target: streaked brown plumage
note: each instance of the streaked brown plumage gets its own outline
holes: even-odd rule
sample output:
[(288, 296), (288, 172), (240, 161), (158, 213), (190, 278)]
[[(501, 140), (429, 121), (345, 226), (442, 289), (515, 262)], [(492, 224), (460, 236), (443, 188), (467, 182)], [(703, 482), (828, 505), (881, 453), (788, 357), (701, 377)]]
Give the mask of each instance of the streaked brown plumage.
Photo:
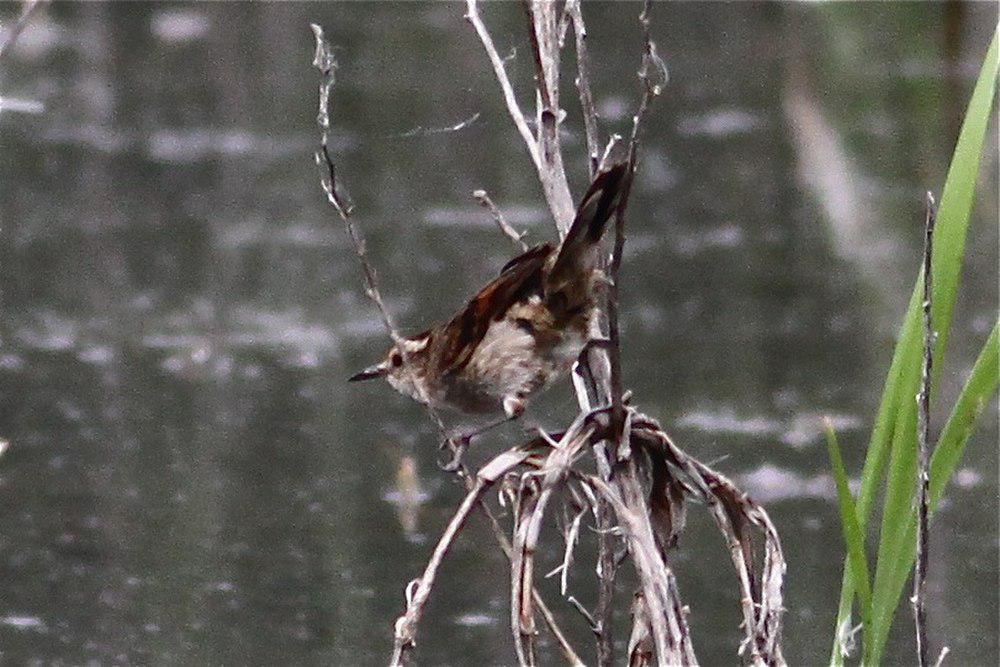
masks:
[(599, 246), (608, 222), (617, 207), (626, 178), (627, 166), (619, 163), (597, 175), (581, 202), (569, 232), (559, 248), (547, 243), (532, 248), (504, 265), (499, 276), (480, 290), (450, 321), (402, 341), (403, 350), (393, 344), (383, 361), (351, 377), (352, 381), (383, 377), (398, 391), (437, 409), (448, 408), (468, 413), (503, 412), (510, 418), (521, 414), (529, 398), (568, 371), (588, 342), (592, 321), (597, 309), (596, 288), (602, 277), (599, 268)]

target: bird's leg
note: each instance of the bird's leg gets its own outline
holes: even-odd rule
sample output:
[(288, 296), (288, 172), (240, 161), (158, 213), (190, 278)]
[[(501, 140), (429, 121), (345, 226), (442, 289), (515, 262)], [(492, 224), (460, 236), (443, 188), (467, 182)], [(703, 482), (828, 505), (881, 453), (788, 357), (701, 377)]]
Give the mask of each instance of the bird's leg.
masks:
[(440, 446), (440, 450), (448, 449), (451, 453), (451, 458), (446, 462), (438, 464), (443, 471), (450, 472), (455, 472), (461, 465), (463, 455), (469, 444), (469, 438), (464, 435), (445, 437)]
[(505, 416), (470, 431), (446, 438), (442, 444), (441, 448), (451, 450), (452, 458), (441, 466), (444, 471), (451, 472), (457, 470), (461, 463), (461, 458), (473, 439), (499, 426), (519, 418), (525, 410), (525, 400), (516, 394), (503, 398), (503, 408)]

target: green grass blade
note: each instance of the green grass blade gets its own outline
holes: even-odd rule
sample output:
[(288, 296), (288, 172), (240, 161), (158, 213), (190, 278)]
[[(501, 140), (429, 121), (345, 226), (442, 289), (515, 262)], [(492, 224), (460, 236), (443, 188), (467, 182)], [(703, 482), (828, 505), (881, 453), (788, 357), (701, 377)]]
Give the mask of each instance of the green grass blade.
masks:
[[(908, 519), (911, 514), (916, 472), (916, 404), (914, 400), (919, 384), (922, 341), (919, 304), (922, 272), (914, 289), (900, 344), (906, 344), (897, 392), (897, 413), (893, 429), (890, 462), (872, 597), (872, 624), (866, 633), (865, 664), (880, 663), (901, 590), (896, 584), (898, 567), (904, 563), (908, 574), (912, 559), (905, 556), (913, 550), (912, 538), (908, 537)], [(998, 65), (997, 54), (997, 38), (995, 34), (971, 99), (955, 151), (938, 212), (933, 259), (934, 280), (933, 293), (933, 317), (938, 338), (934, 350), (935, 378), (940, 374), (958, 287), (983, 144), (996, 87)]]
[(857, 591), (861, 613), (862, 622), (866, 628), (870, 621), (871, 593), (870, 575), (865, 547), (865, 538), (859, 523), (854, 500), (849, 487), (848, 478), (835, 432), (829, 420), (825, 420), (825, 426), (830, 462), (836, 484), (843, 536), (852, 574), (853, 587)]
[[(888, 456), (893, 434), (894, 420), (898, 403), (900, 370), (906, 362), (904, 353), (911, 348), (907, 340), (913, 336), (913, 331), (905, 326), (895, 349), (865, 459), (857, 505), (857, 520), (862, 533), (867, 535), (868, 523)], [(849, 559), (845, 559), (844, 572), (836, 622), (834, 643), (830, 663), (835, 667), (839, 667), (844, 664), (842, 633), (850, 630), (853, 625), (851, 618), (853, 601), (855, 593), (854, 574)], [(908, 312), (919, 306), (919, 301), (915, 304), (911, 301)]]
[(1000, 323), (996, 323), (969, 376), (939, 438), (930, 462), (930, 502), (933, 511), (943, 494), (944, 490), (964, 452), (966, 444), (979, 415), (1000, 384), (1000, 370), (997, 365), (1000, 354)]
[[(957, 467), (978, 417), (1000, 384), (998, 361), (1000, 354), (1000, 325), (996, 325), (982, 350), (946, 424), (940, 436), (931, 461), (931, 508), (936, 507), (949, 480)], [(901, 550), (887, 573), (888, 599), (892, 601), (893, 606), (897, 605), (914, 563), (916, 550), (917, 515), (911, 507), (906, 519), (900, 546)]]
[[(891, 458), (896, 480), (890, 479), (886, 504), (897, 511), (909, 502), (914, 484), (916, 412), (914, 398), (918, 387), (922, 355), (921, 310), (922, 270), (914, 288), (890, 367), (864, 465), (857, 505), (859, 526), (866, 532), (887, 458)], [(986, 129), (996, 85), (997, 71), (997, 39), (994, 35), (973, 94), (952, 160), (938, 213), (933, 263), (935, 277), (933, 315), (938, 338), (935, 348), (934, 370), (936, 378), (941, 371), (944, 351), (948, 339), (967, 235), (968, 225)], [(831, 664), (843, 665), (839, 637), (840, 629), (849, 625), (854, 591), (849, 561), (845, 563)], [(903, 522), (895, 523), (884, 514), (879, 558), (891, 556), (898, 543)], [(883, 546), (887, 524), (890, 532), (896, 536)], [(884, 611), (881, 615), (884, 626), (886, 618)], [(878, 587), (878, 574), (876, 570), (876, 591)]]

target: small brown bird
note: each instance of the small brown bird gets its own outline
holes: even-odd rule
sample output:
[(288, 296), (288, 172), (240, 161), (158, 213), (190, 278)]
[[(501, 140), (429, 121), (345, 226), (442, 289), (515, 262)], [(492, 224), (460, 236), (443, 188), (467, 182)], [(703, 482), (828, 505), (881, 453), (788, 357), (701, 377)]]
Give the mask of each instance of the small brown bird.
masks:
[(618, 163), (597, 175), (580, 204), (569, 232), (558, 249), (548, 243), (533, 247), (504, 265), (499, 276), (479, 291), (451, 320), (393, 345), (382, 361), (349, 378), (353, 381), (384, 377), (396, 390), (436, 409), (447, 408), (471, 414), (503, 411), (508, 419), (522, 414), (530, 397), (569, 370), (589, 342), (592, 321), (597, 311), (597, 288), (602, 279), (599, 245), (608, 222), (618, 205), (626, 180), (627, 166)]

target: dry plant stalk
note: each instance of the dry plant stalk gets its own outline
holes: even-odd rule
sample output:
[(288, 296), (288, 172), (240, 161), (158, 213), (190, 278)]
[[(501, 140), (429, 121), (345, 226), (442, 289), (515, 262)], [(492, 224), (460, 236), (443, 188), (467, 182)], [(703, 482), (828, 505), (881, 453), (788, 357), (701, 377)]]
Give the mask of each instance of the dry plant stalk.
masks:
[(491, 214), (497, 227), (504, 235), (508, 237), (515, 246), (515, 249), (521, 252), (527, 252), (529, 248), (528, 244), (523, 241), (524, 234), (516, 231), (506, 220), (502, 213), (489, 196), (485, 190), (477, 190), (473, 192), (473, 197), (482, 207), (487, 209)]
[[(335, 83), (336, 61), (320, 26), (311, 24), (316, 42), (313, 64), (321, 73), (317, 121), (320, 131), (320, 147), (315, 156), (315, 162), (325, 171), (319, 180), (328, 201), (344, 223), (361, 267), (366, 294), (379, 312), (386, 332), (395, 343), (401, 340), (392, 317), (382, 299), (375, 270), (368, 259), (364, 236), (351, 217), (352, 209), (342, 186), (337, 179), (337, 172), (329, 147), (330, 118), (329, 105), (331, 92)], [(471, 483), (468, 473), (464, 474), (468, 491), (466, 500), (459, 509), (441, 540), (421, 579), (411, 582), (406, 591), (407, 611), (397, 622), (392, 664), (403, 664), (415, 644), (416, 628), (436, 575), (437, 568), (472, 508), (479, 505), (497, 528), (494, 532), (503, 551), (510, 557), (511, 548), (486, 506), (480, 503), (481, 496), (511, 465), (515, 465), (525, 457), (517, 447), (495, 458), (492, 464), (484, 467)], [(537, 591), (532, 588), (532, 593), (550, 631), (571, 664), (583, 664), (570, 645)], [(432, 407), (426, 405), (427, 412), (445, 438), (445, 425)], [(405, 348), (400, 350), (407, 364)]]
[[(608, 268), (607, 321), (592, 332), (595, 343), (582, 353), (572, 377), (581, 411), (564, 433), (542, 434), (499, 455), (472, 476), (460, 466), (468, 492), (436, 546), (421, 577), (406, 586), (406, 610), (396, 621), (391, 665), (407, 664), (416, 644), (417, 628), (441, 563), (476, 506), (482, 509), (511, 565), (510, 620), (515, 651), (520, 665), (536, 665), (537, 610), (570, 664), (583, 664), (578, 652), (571, 646), (535, 587), (535, 560), (547, 511), (560, 502), (567, 518), (562, 563), (555, 571), (561, 575), (561, 592), (594, 631), (598, 665), (615, 664), (612, 618), (617, 567), (615, 547), (623, 542), (641, 583), (632, 598), (632, 626), (627, 657), (630, 665), (697, 665), (683, 602), (668, 557), (683, 527), (686, 501), (695, 500), (707, 506), (726, 542), (736, 574), (745, 638), (738, 652), (749, 665), (784, 665), (781, 649), (782, 589), (785, 563), (777, 533), (763, 508), (740, 491), (729, 479), (680, 450), (656, 422), (630, 406), (622, 383), (618, 323), (618, 280), (624, 241), (625, 215), (645, 114), (666, 83), (666, 70), (650, 34), (650, 1), (646, 1), (638, 21), (642, 32), (641, 97), (626, 147), (629, 170), (623, 198), (615, 217), (615, 241)], [(534, 165), (560, 237), (564, 237), (576, 212), (567, 182), (559, 131), (564, 115), (559, 103), (561, 53), (570, 27), (574, 30), (577, 67), (576, 84), (584, 117), (588, 172), (593, 176), (611, 153), (623, 150), (618, 136), (611, 136), (602, 154), (600, 132), (589, 76), (590, 66), (581, 1), (568, 0), (560, 6), (555, 0), (523, 0), (535, 70), (535, 131), (529, 124), (475, 0), (466, 0), (466, 15), (487, 53), (510, 115)], [(398, 336), (378, 292), (375, 274), (365, 257), (363, 240), (351, 222), (334, 178), (333, 162), (325, 146), (329, 127), (327, 108), (334, 64), (316, 26), (318, 67), (323, 71), (320, 122), (323, 139), (316, 161), (327, 166), (324, 188), (330, 202), (344, 220), (362, 265), (366, 291), (380, 311), (389, 335)], [(593, 615), (566, 590), (582, 520), (590, 510), (599, 536), (597, 607)], [(512, 516), (512, 538), (508, 544), (499, 523), (484, 501), (486, 492), (500, 482)], [(500, 230), (517, 246), (523, 242), (483, 190), (473, 195), (493, 216)], [(762, 538), (764, 558), (759, 568), (754, 559), (754, 536)], [(589, 474), (579, 462), (591, 454), (598, 474)]]
[(926, 577), (929, 558), (929, 455), (928, 450), (930, 399), (933, 349), (936, 336), (933, 328), (932, 309), (932, 290), (933, 286), (932, 265), (933, 237), (936, 218), (936, 207), (933, 195), (928, 191), (926, 199), (925, 238), (923, 261), (923, 359), (920, 389), (916, 398), (918, 405), (918, 426), (917, 509), (918, 515), (916, 560), (911, 601), (913, 606), (918, 660), (919, 667), (927, 667), (929, 650), (926, 626), (925, 593)]

